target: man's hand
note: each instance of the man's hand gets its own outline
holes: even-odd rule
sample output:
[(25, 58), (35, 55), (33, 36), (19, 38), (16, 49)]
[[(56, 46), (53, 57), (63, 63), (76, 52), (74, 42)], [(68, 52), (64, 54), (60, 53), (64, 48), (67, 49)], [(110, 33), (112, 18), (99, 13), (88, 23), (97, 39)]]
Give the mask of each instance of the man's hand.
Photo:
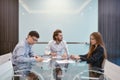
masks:
[(62, 56), (63, 59), (67, 59), (67, 53), (64, 53)]
[(54, 57), (58, 55), (55, 53), (50, 53), (50, 55)]
[(42, 62), (44, 59), (42, 57), (38, 56), (34, 56), (34, 57), (37, 62)]

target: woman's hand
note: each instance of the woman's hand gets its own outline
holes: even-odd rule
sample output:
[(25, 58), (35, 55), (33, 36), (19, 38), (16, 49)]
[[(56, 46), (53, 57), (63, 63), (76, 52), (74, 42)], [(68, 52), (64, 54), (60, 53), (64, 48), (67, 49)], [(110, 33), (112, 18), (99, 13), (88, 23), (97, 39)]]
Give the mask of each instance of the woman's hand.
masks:
[(79, 60), (80, 58), (80, 56), (76, 55), (78, 56), (72, 55), (69, 57), (74, 60)]

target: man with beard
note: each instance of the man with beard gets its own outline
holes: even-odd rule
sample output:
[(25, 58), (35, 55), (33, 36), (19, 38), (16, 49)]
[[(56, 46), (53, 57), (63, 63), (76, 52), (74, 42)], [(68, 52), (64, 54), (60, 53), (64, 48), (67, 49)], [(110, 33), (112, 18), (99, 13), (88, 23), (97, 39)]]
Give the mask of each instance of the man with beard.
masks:
[[(61, 30), (58, 29), (54, 31), (53, 36), (53, 40), (49, 41), (49, 42), (45, 50), (45, 54), (50, 55), (52, 57), (57, 57), (55, 58), (61, 57), (63, 59), (67, 59), (68, 57), (68, 50), (66, 42), (63, 40), (63, 35)], [(62, 69), (61, 69), (59, 64), (55, 63), (57, 64), (55, 64), (56, 68), (53, 72), (53, 74), (56, 80), (60, 80), (62, 79), (58, 77), (58, 75), (62, 75)]]

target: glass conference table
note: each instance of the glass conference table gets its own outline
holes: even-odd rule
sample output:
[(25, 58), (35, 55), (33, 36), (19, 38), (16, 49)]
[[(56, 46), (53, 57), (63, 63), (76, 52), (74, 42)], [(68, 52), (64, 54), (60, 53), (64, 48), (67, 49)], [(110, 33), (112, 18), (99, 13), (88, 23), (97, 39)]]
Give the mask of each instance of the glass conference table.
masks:
[(88, 64), (86, 64), (86, 62), (75, 61), (70, 59), (63, 59), (60, 57), (55, 57), (51, 58), (50, 56), (42, 56), (44, 57), (44, 61), (42, 62), (40, 62), (34, 65), (31, 71), (35, 73), (39, 76), (40, 80), (110, 80), (107, 76), (102, 73), (97, 72), (102, 75), (98, 77), (89, 77), (89, 75), (90, 71), (93, 72), (95, 71), (89, 70), (88, 71), (89, 67), (88, 69)]

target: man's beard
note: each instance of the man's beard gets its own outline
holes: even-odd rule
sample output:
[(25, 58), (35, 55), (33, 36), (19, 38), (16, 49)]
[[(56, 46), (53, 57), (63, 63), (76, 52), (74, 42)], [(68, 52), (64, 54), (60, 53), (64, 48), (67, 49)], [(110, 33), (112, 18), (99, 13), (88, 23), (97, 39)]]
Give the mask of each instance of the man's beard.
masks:
[(59, 42), (63, 41), (61, 40), (63, 39), (58, 39)]

